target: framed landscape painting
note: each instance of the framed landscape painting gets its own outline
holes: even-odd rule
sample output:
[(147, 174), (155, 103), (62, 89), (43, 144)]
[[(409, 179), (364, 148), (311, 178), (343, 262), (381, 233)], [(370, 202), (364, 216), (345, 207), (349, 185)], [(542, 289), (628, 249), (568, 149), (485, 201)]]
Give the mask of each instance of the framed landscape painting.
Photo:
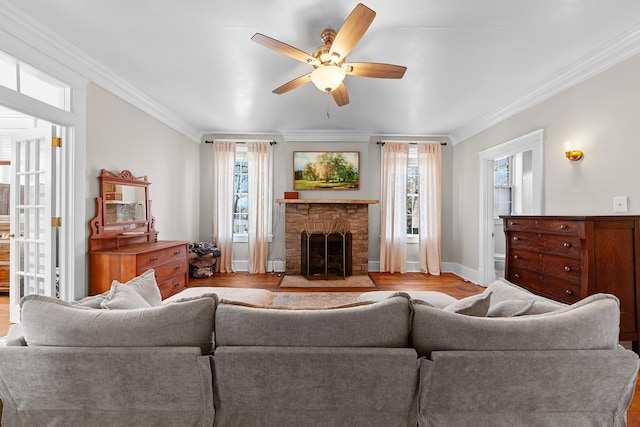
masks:
[(357, 151), (293, 151), (294, 182), (293, 189), (297, 191), (302, 190), (359, 190), (359, 181), (360, 153)]

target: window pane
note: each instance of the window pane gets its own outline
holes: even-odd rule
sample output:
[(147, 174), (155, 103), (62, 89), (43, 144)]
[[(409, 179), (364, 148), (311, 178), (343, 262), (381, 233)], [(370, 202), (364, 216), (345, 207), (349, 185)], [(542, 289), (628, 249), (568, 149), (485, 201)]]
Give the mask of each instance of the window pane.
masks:
[(419, 184), (418, 167), (415, 165), (409, 165), (407, 172), (407, 204), (406, 208), (407, 216), (407, 235), (415, 235), (419, 234)]
[(69, 111), (69, 101), (70, 88), (62, 83), (43, 73), (21, 63), (20, 68), (20, 92), (26, 95), (61, 109)]
[(15, 91), (17, 88), (17, 65), (15, 60), (1, 53), (0, 54), (0, 85), (4, 86)]
[(510, 170), (509, 166), (510, 164), (509, 157), (501, 159), (495, 160), (494, 165), (494, 186), (506, 186), (510, 185), (510, 181), (509, 176)]

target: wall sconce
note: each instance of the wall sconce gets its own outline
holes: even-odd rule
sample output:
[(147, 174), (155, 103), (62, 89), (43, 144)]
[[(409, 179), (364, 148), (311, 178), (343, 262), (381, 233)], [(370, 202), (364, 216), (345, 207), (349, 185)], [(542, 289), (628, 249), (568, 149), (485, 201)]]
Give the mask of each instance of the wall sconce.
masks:
[(577, 149), (573, 149), (571, 148), (571, 144), (569, 141), (565, 143), (565, 157), (571, 161), (577, 161), (583, 158), (583, 153), (581, 150)]

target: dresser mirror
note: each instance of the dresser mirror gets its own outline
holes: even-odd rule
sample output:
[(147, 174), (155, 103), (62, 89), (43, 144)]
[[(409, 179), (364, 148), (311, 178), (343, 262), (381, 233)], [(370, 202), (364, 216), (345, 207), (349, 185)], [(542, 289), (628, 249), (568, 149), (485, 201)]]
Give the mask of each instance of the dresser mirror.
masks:
[(146, 185), (137, 185), (119, 184), (112, 182), (104, 182), (102, 190), (104, 207), (103, 213), (105, 225), (109, 225), (125, 223), (147, 222), (146, 210), (147, 190)]
[(154, 228), (154, 219), (151, 213), (149, 195), (149, 182), (146, 176), (136, 176), (128, 170), (117, 172), (102, 169), (99, 177), (100, 181), (100, 197), (96, 197), (96, 215), (89, 224), (91, 229), (90, 246), (93, 249), (108, 247), (118, 247), (124, 244), (128, 244), (157, 241), (157, 233)]

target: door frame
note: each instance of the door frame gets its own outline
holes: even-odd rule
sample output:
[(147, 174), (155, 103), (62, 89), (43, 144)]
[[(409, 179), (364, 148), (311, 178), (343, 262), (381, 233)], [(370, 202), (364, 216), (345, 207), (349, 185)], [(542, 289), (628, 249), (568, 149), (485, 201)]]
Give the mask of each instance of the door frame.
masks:
[(494, 238), (491, 234), (494, 228), (493, 197), (493, 160), (532, 150), (532, 185), (533, 189), (532, 200), (532, 214), (541, 215), (543, 211), (543, 149), (544, 129), (534, 131), (479, 152), (480, 167), (479, 214), (480, 221), (479, 230), (479, 270), (478, 275), (481, 285), (487, 286), (495, 280), (494, 251)]
[[(0, 50), (71, 86), (71, 111), (65, 111), (19, 93), (11, 89), (0, 86), (0, 104), (6, 107), (60, 126), (63, 130), (64, 139), (60, 155), (60, 198), (59, 203), (62, 225), (59, 230), (58, 262), (60, 275), (60, 298), (69, 301), (85, 296), (88, 290), (86, 278), (86, 259), (88, 228), (84, 219), (86, 215), (85, 191), (87, 179), (86, 174), (86, 93), (87, 79), (78, 75), (55, 56), (55, 50), (45, 53), (15, 37), (15, 34), (29, 34), (29, 29), (18, 26), (0, 39)], [(0, 11), (0, 23), (4, 23), (4, 15)]]

